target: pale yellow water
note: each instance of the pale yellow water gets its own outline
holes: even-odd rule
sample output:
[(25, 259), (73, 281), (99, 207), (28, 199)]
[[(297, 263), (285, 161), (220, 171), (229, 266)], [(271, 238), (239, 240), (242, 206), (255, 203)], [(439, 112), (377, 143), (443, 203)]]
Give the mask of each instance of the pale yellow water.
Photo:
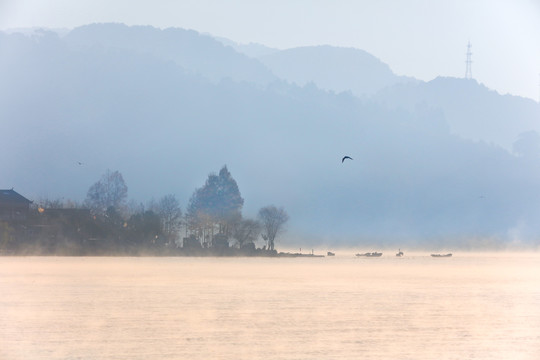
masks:
[(423, 255), (395, 258), (392, 253), (376, 259), (356, 258), (351, 254), (339, 254), (335, 257), (305, 259), (228, 258), (0, 257), (0, 360), (54, 359), (389, 359), (540, 359), (540, 256), (536, 254), (496, 254), (486, 255), (456, 254), (451, 258), (436, 259)]

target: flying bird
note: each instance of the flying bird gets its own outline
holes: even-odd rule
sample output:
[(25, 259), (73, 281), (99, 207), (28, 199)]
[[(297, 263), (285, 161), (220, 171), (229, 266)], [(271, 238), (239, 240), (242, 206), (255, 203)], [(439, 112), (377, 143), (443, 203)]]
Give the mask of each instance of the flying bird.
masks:
[(347, 159), (354, 160), (349, 156), (344, 156), (342, 159), (342, 163)]

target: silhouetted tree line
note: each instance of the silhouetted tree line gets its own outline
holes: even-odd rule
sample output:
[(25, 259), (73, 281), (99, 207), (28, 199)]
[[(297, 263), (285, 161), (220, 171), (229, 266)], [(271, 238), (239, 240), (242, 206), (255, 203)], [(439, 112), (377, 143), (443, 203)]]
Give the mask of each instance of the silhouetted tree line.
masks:
[[(147, 206), (128, 204), (127, 200), (128, 188), (120, 172), (107, 170), (99, 180), (89, 188), (85, 201), (81, 204), (72, 201), (44, 200), (34, 203), (24, 221), (16, 223), (0, 223), (0, 253), (20, 254), (91, 255), (234, 255), (252, 255), (269, 256), (276, 255), (275, 240), (288, 220), (288, 216), (284, 209), (268, 206), (261, 208), (256, 219), (244, 218), (241, 212), (244, 202), (236, 182), (225, 165), (218, 174), (211, 173), (203, 186), (195, 190), (189, 201), (184, 216), (179, 202), (174, 195), (166, 195), (157, 201), (151, 200)], [(261, 248), (257, 248), (256, 243), (259, 238), (265, 242)]]

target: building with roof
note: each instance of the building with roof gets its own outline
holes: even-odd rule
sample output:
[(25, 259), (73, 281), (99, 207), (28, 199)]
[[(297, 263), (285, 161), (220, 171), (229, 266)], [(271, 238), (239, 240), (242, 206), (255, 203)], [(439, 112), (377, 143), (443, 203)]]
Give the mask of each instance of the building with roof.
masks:
[(0, 189), (0, 221), (14, 222), (26, 220), (28, 216), (30, 204), (33, 203), (12, 189), (8, 190)]

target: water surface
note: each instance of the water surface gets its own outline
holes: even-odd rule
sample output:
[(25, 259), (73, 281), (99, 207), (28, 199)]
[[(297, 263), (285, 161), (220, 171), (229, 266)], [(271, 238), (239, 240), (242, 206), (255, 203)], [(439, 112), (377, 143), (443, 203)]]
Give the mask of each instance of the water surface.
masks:
[(399, 258), (384, 255), (376, 259), (356, 258), (351, 254), (339, 254), (335, 257), (317, 258), (126, 258), (104, 257), (0, 257), (0, 360), (51, 359), (145, 359), (504, 359), (540, 359), (540, 256), (536, 254), (456, 254), (451, 258), (434, 259), (424, 254)]

